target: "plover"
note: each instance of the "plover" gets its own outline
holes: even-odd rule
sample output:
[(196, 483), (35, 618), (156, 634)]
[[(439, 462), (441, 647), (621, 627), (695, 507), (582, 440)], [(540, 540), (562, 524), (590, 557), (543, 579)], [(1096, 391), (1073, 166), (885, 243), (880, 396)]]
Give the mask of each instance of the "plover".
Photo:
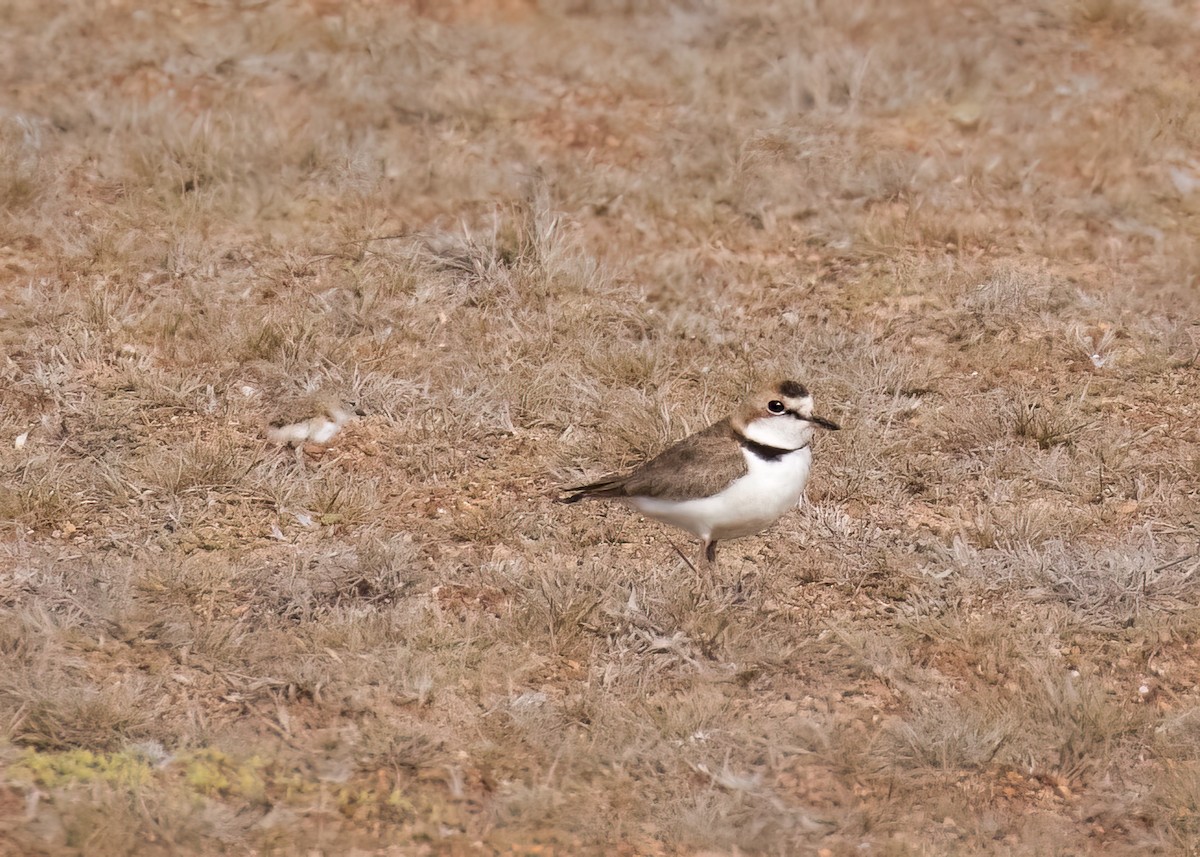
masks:
[(294, 403), (285, 413), (272, 420), (267, 431), (267, 438), (270, 442), (284, 445), (299, 446), (305, 443), (328, 444), (342, 427), (356, 415), (360, 416), (364, 413), (356, 405), (328, 395), (304, 398)]
[(592, 483), (565, 489), (564, 503), (574, 503), (587, 498), (619, 499), (648, 517), (679, 527), (700, 539), (707, 562), (715, 562), (717, 541), (749, 536), (766, 528), (799, 503), (809, 475), (812, 459), (811, 445), (815, 428), (838, 430), (840, 425), (813, 414), (813, 398), (802, 384), (788, 380), (766, 388), (753, 395), (730, 416), (680, 441), (625, 475), (612, 474)]

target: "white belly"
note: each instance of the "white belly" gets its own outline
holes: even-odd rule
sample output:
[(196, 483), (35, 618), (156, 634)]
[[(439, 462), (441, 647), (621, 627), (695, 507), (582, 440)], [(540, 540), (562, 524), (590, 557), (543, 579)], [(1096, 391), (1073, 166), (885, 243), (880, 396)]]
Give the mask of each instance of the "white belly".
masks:
[(685, 530), (706, 541), (730, 539), (751, 535), (771, 525), (786, 512), (797, 505), (803, 493), (811, 465), (811, 449), (804, 447), (773, 461), (764, 460), (744, 451), (749, 468), (748, 473), (717, 494), (709, 497), (685, 501), (648, 497), (630, 498), (627, 502), (643, 514)]

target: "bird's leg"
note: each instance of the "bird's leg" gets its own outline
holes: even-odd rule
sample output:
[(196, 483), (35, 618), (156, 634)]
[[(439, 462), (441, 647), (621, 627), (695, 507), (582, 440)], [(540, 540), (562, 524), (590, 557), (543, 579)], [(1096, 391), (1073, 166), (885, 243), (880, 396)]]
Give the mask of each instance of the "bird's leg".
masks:
[(709, 564), (715, 564), (716, 558), (717, 540), (706, 540), (704, 546), (704, 552), (705, 558)]

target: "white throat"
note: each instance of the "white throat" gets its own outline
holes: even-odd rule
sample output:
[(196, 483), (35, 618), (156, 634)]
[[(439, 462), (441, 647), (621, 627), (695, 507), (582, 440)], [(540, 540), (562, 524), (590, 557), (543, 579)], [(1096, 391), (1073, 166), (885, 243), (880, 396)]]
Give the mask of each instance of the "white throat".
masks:
[(811, 423), (788, 416), (764, 417), (747, 422), (743, 434), (751, 441), (778, 449), (794, 450), (810, 445), (813, 434), (813, 429)]

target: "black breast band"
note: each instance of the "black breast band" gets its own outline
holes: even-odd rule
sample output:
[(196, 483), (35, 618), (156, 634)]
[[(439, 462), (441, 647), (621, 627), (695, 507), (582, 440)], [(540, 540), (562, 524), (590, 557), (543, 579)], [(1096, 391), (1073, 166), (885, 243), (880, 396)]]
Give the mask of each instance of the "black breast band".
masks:
[(761, 459), (768, 461), (775, 461), (788, 454), (807, 447), (807, 445), (794, 449), (776, 447), (754, 441), (739, 433), (739, 442), (742, 447)]

